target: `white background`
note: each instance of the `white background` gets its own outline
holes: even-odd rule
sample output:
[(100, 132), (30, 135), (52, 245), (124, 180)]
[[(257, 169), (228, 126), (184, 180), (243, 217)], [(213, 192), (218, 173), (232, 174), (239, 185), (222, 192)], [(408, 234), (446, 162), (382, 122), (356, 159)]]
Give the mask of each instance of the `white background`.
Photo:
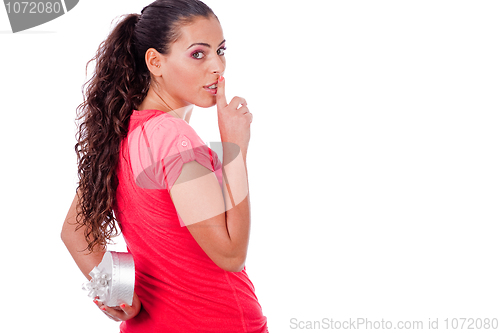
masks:
[[(421, 320), (425, 324), (437, 318), (442, 329), (446, 318), (500, 318), (499, 226), (500, 208), (499, 106), (500, 70), (500, 3), (496, 1), (250, 1), (206, 0), (221, 20), (227, 42), (227, 95), (245, 97), (254, 116), (248, 159), (252, 212), (252, 231), (247, 268), (272, 333), (301, 331), (291, 321), (349, 320), (359, 318), (375, 321)], [(60, 240), (60, 230), (76, 188), (75, 109), (82, 100), (81, 88), (85, 81), (85, 66), (109, 32), (112, 20), (122, 14), (138, 12), (150, 1), (111, 1), (83, 0), (71, 11), (52, 22), (12, 35), (4, 7), (0, 7), (0, 74), (1, 228), (1, 332), (118, 332), (118, 325), (105, 317), (80, 288), (85, 279)], [(190, 123), (206, 142), (218, 140), (216, 109), (196, 109)]]

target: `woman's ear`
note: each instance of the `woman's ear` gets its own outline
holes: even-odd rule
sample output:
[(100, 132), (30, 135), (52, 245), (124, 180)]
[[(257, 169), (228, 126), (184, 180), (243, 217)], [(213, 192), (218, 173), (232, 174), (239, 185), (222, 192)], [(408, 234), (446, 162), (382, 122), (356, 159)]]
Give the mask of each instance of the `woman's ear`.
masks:
[(161, 56), (159, 52), (155, 49), (151, 48), (146, 51), (145, 58), (146, 64), (150, 72), (155, 76), (160, 76), (162, 75), (161, 70)]

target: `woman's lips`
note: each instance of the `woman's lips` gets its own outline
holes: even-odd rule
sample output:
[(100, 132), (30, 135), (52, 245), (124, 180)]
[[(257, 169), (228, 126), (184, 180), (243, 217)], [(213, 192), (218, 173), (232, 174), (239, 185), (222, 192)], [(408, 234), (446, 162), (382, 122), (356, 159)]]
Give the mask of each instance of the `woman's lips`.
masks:
[[(217, 93), (217, 85), (218, 82), (217, 81), (215, 82), (210, 84), (203, 87), (205, 90), (214, 95), (218, 94)], [(208, 87), (212, 86), (215, 85), (216, 87), (214, 88), (210, 88)]]
[(218, 94), (217, 93), (217, 88), (213, 89), (206, 87), (204, 87), (205, 90), (214, 95)]

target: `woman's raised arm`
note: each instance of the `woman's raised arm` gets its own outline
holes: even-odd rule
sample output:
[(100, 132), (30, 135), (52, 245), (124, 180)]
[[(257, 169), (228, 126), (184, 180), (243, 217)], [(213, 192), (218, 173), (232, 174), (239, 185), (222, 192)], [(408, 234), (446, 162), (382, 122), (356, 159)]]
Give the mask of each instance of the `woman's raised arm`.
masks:
[(221, 77), (218, 84), (217, 99), (219, 126), (223, 147), (223, 186), (222, 190), (215, 175), (196, 161), (192, 161), (184, 164), (180, 175), (172, 187), (170, 193), (173, 202), (180, 216), (194, 238), (207, 255), (221, 268), (228, 271), (237, 272), (243, 269), (245, 262), (249, 240), (250, 226), (250, 204), (246, 160), (252, 117), (243, 98), (235, 96), (228, 105), (225, 96), (225, 80)]

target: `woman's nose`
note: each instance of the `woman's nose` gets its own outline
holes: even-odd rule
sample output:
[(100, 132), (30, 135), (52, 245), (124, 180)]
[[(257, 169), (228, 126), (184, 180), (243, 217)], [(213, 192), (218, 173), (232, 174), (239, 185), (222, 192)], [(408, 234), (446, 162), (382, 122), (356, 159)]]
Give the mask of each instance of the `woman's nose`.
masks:
[(214, 60), (212, 64), (212, 72), (219, 75), (219, 76), (223, 75), (223, 74), (225, 70), (225, 63), (223, 59), (219, 56), (217, 56)]

